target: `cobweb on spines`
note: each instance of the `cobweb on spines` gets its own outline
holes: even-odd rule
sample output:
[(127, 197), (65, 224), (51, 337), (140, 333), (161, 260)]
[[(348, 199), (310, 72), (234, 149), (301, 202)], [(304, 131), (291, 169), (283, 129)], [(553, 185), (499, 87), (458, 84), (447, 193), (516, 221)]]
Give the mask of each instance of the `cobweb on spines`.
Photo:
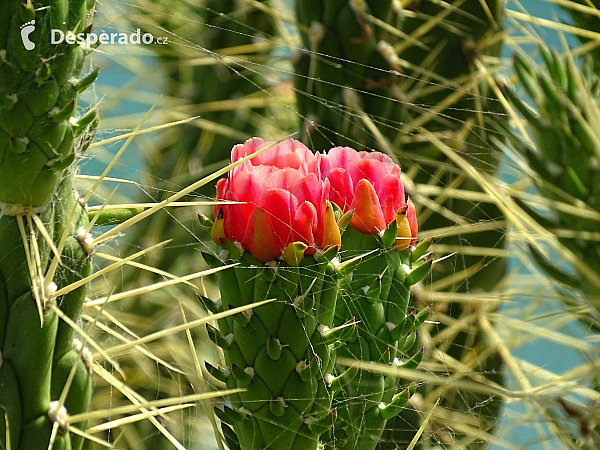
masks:
[[(339, 105), (329, 104), (333, 112), (336, 112), (345, 107), (343, 105)], [(191, 232), (190, 231), (190, 236), (197, 239), (197, 235), (195, 233)], [(275, 70), (270, 67), (268, 69), (274, 71)], [(290, 110), (291, 106), (287, 106), (288, 110)], [(377, 118), (371, 118), (376, 121), (377, 121)], [(191, 245), (198, 245), (195, 243), (193, 244), (188, 244)], [(203, 51), (200, 49), (198, 49), (198, 51)], [(267, 68), (268, 67), (264, 66), (265, 69), (267, 69)], [(430, 173), (432, 174), (435, 172), (433, 171)], [(295, 115), (298, 112), (294, 112)], [(397, 124), (400, 126), (403, 124)], [(259, 66), (259, 67), (263, 67), (263, 66)], [(262, 91), (266, 92), (265, 90)], [(242, 76), (242, 74), (239, 75)]]
[[(218, 64), (222, 64), (242, 79), (252, 84), (260, 91), (270, 98), (274, 95), (268, 90), (258, 85), (247, 75), (241, 72), (246, 71), (264, 78), (271, 85), (277, 84), (294, 76), (305, 76), (294, 73), (290, 66), (286, 69), (271, 65), (266, 66), (243, 58), (237, 58), (229, 56), (225, 59), (223, 55), (194, 43), (163, 28), (155, 23), (156, 27), (178, 39), (174, 44), (215, 59)], [(300, 47), (295, 47), (284, 41), (280, 40), (275, 36), (261, 37), (249, 34), (245, 36), (260, 40), (275, 41), (282, 47), (292, 52), (306, 52), (319, 59), (348, 63), (358, 66), (365, 66), (353, 61), (341, 59), (333, 56), (316, 53)], [(360, 126), (361, 130), (370, 134), (369, 130), (359, 120), (359, 111), (354, 111), (346, 105), (333, 102), (328, 99), (323, 99), (293, 88), (296, 95), (307, 96), (330, 108), (333, 114), (337, 114), (338, 110), (349, 111), (357, 121), (354, 125)], [(425, 80), (425, 84), (433, 87), (447, 89), (451, 91), (464, 93), (469, 98), (478, 98), (487, 102), (498, 103), (498, 99), (467, 91), (457, 87), (445, 85), (435, 81)], [(400, 129), (407, 125), (400, 122), (395, 122), (372, 115), (370, 117), (373, 122), (381, 126), (388, 126)], [(339, 88), (348, 88), (362, 95), (377, 97), (382, 97), (381, 95), (366, 91), (357, 91), (351, 88), (324, 81), (317, 78), (306, 77), (317, 83), (327, 83)], [(412, 103), (397, 99), (391, 99), (395, 102), (408, 105), (427, 111), (431, 109), (434, 105)], [(286, 108), (303, 122), (308, 118), (288, 104)], [(441, 118), (459, 124), (460, 120), (442, 112), (434, 114)], [(450, 106), (444, 110), (451, 111), (479, 112), (469, 108), (457, 108)], [(199, 26), (218, 29), (222, 31), (228, 31), (227, 28), (197, 22)], [(496, 131), (486, 126), (482, 126), (476, 123), (473, 127), (482, 129), (482, 131), (491, 132)], [(502, 112), (479, 111), (485, 115), (504, 116)], [(367, 66), (383, 73), (396, 73), (393, 71)], [(415, 79), (405, 74), (397, 73), (398, 77), (414, 80)], [(229, 19), (237, 25), (250, 26), (238, 21), (234, 18)], [(414, 134), (418, 129), (403, 130), (408, 134)], [(342, 136), (334, 130), (322, 128), (327, 131)], [(193, 19), (181, 18), (182, 21), (193, 22)], [(135, 9), (144, 10), (139, 5)], [(359, 143), (355, 142), (357, 147), (363, 146)], [(243, 34), (237, 31), (231, 31), (232, 33)], [(335, 146), (335, 142), (330, 142), (331, 146)], [(343, 71), (351, 72), (348, 68)], [(288, 60), (288, 56), (281, 59)], [(277, 62), (277, 57), (272, 58)], [(262, 119), (269, 120), (266, 116)], [(277, 76), (271, 76), (274, 72)]]

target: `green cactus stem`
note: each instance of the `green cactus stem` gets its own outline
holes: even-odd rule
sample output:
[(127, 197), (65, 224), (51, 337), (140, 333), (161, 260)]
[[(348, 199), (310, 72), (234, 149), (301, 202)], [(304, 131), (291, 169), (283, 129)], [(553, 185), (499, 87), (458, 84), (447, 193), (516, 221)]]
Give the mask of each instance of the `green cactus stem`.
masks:
[[(229, 387), (246, 388), (245, 392), (231, 396), (231, 408), (216, 412), (223, 422), (223, 433), (230, 449), (251, 450), (255, 449), (302, 450), (317, 449), (320, 435), (330, 428), (335, 420), (336, 413), (331, 406), (333, 391), (341, 388), (352, 379), (352, 371), (336, 376), (332, 375), (335, 349), (354, 332), (355, 326), (351, 323), (335, 328), (333, 322), (338, 280), (335, 249), (312, 256), (307, 256), (290, 264), (283, 260), (263, 264), (258, 262), (247, 252), (231, 250), (225, 262), (239, 262), (238, 266), (218, 272), (222, 298), (218, 303), (209, 303), (209, 308), (218, 312), (268, 299), (276, 299), (270, 303), (218, 321), (219, 328), (208, 329), (210, 338), (222, 348), (225, 355), (225, 369), (208, 366), (210, 373)], [(216, 258), (206, 255), (208, 264), (218, 265)]]
[[(48, 448), (55, 428), (54, 448), (80, 450), (84, 441), (68, 424), (69, 415), (87, 412), (91, 400), (90, 353), (75, 337), (70, 323), (78, 322), (86, 292), (86, 285), (67, 292), (69, 285), (90, 275), (91, 269), (87, 214), (73, 187), (75, 171), (73, 163), (89, 144), (97, 123), (97, 114), (93, 110), (80, 118), (76, 117), (77, 96), (96, 78), (97, 70), (78, 81), (86, 51), (81, 45), (50, 44), (50, 29), (83, 33), (89, 32), (95, 2), (83, 0), (5, 1), (0, 19), (0, 151), (0, 301), (0, 416), (0, 447), (21, 450)], [(72, 367), (75, 371), (68, 393), (62, 393)], [(76, 425), (83, 431), (85, 423)]]
[[(534, 142), (534, 149), (511, 130), (506, 130), (513, 146), (527, 162), (532, 174), (532, 181), (546, 200), (548, 212), (542, 213), (521, 199), (516, 198), (516, 204), (539, 225), (554, 234), (559, 230), (570, 230), (571, 236), (557, 236), (558, 242), (571, 252), (570, 269), (566, 268), (562, 257), (546, 255), (534, 246), (530, 246), (531, 254), (536, 263), (545, 273), (568, 289), (562, 297), (568, 305), (581, 307), (585, 312), (580, 317), (582, 321), (596, 331), (600, 331), (600, 309), (594, 301), (600, 287), (600, 246), (597, 240), (587, 238), (598, 230), (598, 214), (600, 210), (600, 151), (598, 130), (594, 124), (600, 110), (600, 81), (594, 73), (592, 60), (588, 58), (580, 70), (570, 55), (562, 57), (540, 45), (539, 50), (544, 62), (543, 71), (536, 68), (531, 60), (519, 55), (514, 56), (514, 67), (524, 89), (535, 105), (533, 113), (513, 88), (506, 85), (504, 91), (508, 100), (523, 117)], [(570, 209), (564, 206), (577, 206)]]
[[(398, 227), (395, 220), (382, 235), (364, 234), (349, 225), (342, 236), (342, 246), (344, 257), (349, 259), (365, 255), (349, 277), (342, 279), (335, 315), (336, 324), (352, 318), (356, 319), (358, 333), (336, 351), (336, 356), (409, 368), (417, 368), (423, 356), (423, 349), (414, 349), (416, 331), (430, 313), (428, 308), (417, 313), (409, 310), (410, 286), (425, 278), (431, 267), (431, 261), (425, 257), (417, 263), (411, 249), (395, 250), (394, 245)], [(333, 404), (338, 413), (338, 421), (332, 429), (325, 448), (340, 449), (373, 450), (381, 439), (387, 421), (401, 412), (417, 386), (401, 386), (395, 377), (360, 371), (342, 390), (335, 393)], [(418, 247), (420, 253), (431, 240)]]
[(0, 28), (0, 96), (3, 100), (0, 107), (0, 212), (12, 215), (30, 210), (39, 212), (48, 204), (67, 168), (71, 165), (78, 154), (84, 151), (89, 139), (82, 139), (82, 135), (92, 133), (97, 123), (95, 112), (84, 118), (75, 118), (78, 94), (89, 85), (97, 74), (96, 70), (82, 80), (76, 79), (81, 71), (86, 50), (81, 45), (50, 44), (50, 29), (59, 29), (65, 32), (81, 33), (89, 31), (88, 11), (93, 10), (93, 1), (88, 9), (85, 1), (67, 2), (60, 0), (22, 3), (16, 0), (12, 0), (4, 3), (1, 21), (5, 22)]

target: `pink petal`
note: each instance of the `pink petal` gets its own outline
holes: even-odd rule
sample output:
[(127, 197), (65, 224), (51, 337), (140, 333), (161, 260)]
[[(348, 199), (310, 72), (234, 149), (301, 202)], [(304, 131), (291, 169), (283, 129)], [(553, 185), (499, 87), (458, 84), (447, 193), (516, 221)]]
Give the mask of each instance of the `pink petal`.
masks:
[[(223, 178), (219, 180), (218, 181), (216, 185), (216, 200), (220, 200), (225, 199), (225, 193), (227, 186), (228, 179), (224, 178)], [(216, 219), (217, 218), (221, 205), (214, 205), (213, 208), (213, 215)]]
[(314, 205), (305, 200), (295, 212), (292, 237), (290, 242), (300, 241), (308, 245), (312, 250), (309, 254), (313, 253), (315, 248), (315, 240), (313, 232), (317, 227), (317, 212)]
[(418, 225), (415, 206), (409, 197), (407, 204), (407, 209), (406, 213), (408, 221), (410, 226), (412, 239), (409, 246), (413, 246), (416, 241), (417, 236), (418, 232)]
[(273, 229), (268, 213), (261, 208), (257, 208), (251, 215), (249, 219), (245, 234), (241, 242), (243, 248), (250, 252), (255, 259), (260, 262), (265, 262), (270, 261), (278, 257), (281, 253), (282, 249), (278, 243), (278, 239)]
[(299, 202), (306, 200), (316, 205), (320, 202), (323, 184), (313, 172), (305, 176), (301, 175), (300, 178), (292, 183), (288, 184), (287, 189), (292, 192)]
[(349, 171), (354, 183), (358, 183), (359, 180), (364, 179), (369, 180), (374, 186), (378, 186), (383, 180), (383, 179), (388, 172), (384, 164), (375, 159), (367, 159), (363, 158), (355, 162), (350, 166)]
[[(269, 144), (260, 138), (256, 137), (246, 141), (244, 144), (239, 144), (234, 146), (232, 150), (231, 159), (233, 163), (244, 157), (252, 154)], [(252, 159), (255, 160), (256, 158)]]
[(388, 225), (395, 219), (396, 213), (401, 207), (405, 205), (405, 197), (403, 185), (399, 176), (388, 174), (386, 174), (377, 186), (378, 195), (386, 225)]
[(327, 155), (330, 161), (331, 167), (332, 169), (338, 167), (343, 167), (347, 168), (354, 162), (360, 159), (359, 153), (353, 149), (348, 147), (335, 147), (330, 149)]
[[(231, 204), (226, 205), (221, 205), (224, 216), (224, 229), (226, 238), (234, 242), (241, 242), (246, 232), (246, 224), (250, 215), (257, 208), (254, 206), (244, 208), (248, 205)], [(232, 192), (227, 192), (225, 198), (226, 200), (233, 201), (238, 201), (237, 196)]]
[(275, 235), (277, 239), (277, 244), (282, 252), (285, 246), (292, 241), (292, 230), (293, 218), (298, 205), (296, 198), (288, 191), (281, 189), (268, 189), (260, 200), (260, 205), (268, 215)]
[(349, 173), (343, 168), (335, 168), (331, 170), (328, 178), (331, 185), (329, 199), (333, 202), (345, 212), (349, 210), (354, 198), (354, 190), (353, 181)]

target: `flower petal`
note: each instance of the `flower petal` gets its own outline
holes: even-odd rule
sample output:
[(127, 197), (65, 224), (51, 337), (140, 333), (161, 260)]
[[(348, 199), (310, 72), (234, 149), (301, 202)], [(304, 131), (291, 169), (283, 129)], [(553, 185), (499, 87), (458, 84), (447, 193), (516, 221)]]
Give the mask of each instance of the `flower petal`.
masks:
[[(253, 205), (227, 204), (225, 205), (221, 205), (223, 212), (224, 223), (223, 223), (225, 235), (228, 239), (234, 242), (241, 242), (246, 232), (246, 224), (250, 215), (257, 207)], [(230, 191), (226, 193), (225, 199), (234, 202), (238, 201), (236, 194)], [(251, 206), (246, 212), (245, 206)], [(215, 215), (215, 219), (219, 216)]]
[[(375, 159), (363, 158), (353, 163), (348, 169), (353, 180), (357, 184), (362, 179), (368, 180), (375, 186), (382, 182), (384, 177), (388, 174), (388, 171), (384, 164)], [(379, 189), (375, 190), (379, 192)]]
[(305, 200), (295, 212), (291, 241), (294, 242), (299, 241), (307, 245), (312, 251), (306, 253), (309, 254), (314, 253), (315, 247), (315, 240), (313, 230), (317, 229), (317, 212), (313, 204)]
[(407, 204), (407, 208), (406, 215), (409, 222), (410, 227), (411, 231), (412, 239), (409, 246), (413, 246), (415, 244), (418, 232), (418, 225), (415, 205), (409, 197)]
[[(327, 156), (331, 169), (338, 167), (348, 168), (355, 162), (360, 159), (359, 153), (353, 149), (348, 147), (334, 147), (328, 151)], [(328, 176), (327, 174), (323, 174), (323, 176)]]
[(282, 248), (278, 244), (279, 240), (273, 229), (270, 218), (268, 213), (261, 208), (257, 208), (251, 215), (249, 219), (245, 234), (241, 242), (243, 248), (250, 252), (255, 259), (260, 262), (268, 262), (278, 257), (282, 253)]
[(395, 219), (396, 211), (405, 205), (405, 195), (403, 185), (399, 176), (388, 174), (386, 174), (377, 186), (378, 195), (386, 225), (387, 226)]
[[(231, 159), (232, 163), (236, 162), (240, 159), (244, 157), (252, 154), (263, 148), (271, 143), (265, 142), (262, 138), (255, 137), (248, 140), (243, 144), (239, 144), (234, 146), (232, 150)], [(255, 160), (257, 158), (253, 158), (251, 161)]]
[[(225, 194), (227, 187), (228, 179), (224, 178), (221, 178), (216, 184), (216, 200), (221, 200), (225, 199)], [(221, 208), (221, 205), (214, 205), (213, 208), (213, 215), (216, 219), (217, 217)]]
[(289, 192), (282, 189), (268, 189), (260, 200), (260, 205), (269, 216), (273, 231), (277, 239), (277, 244), (281, 252), (288, 243), (292, 242), (292, 231), (293, 219), (295, 212), (298, 207), (298, 200)]
[(356, 229), (366, 234), (374, 234), (378, 233), (386, 227), (385, 221), (377, 194), (371, 182), (365, 179), (361, 179), (358, 183), (354, 194), (354, 198), (350, 208), (354, 210), (354, 214), (349, 224)]
[(349, 173), (343, 168), (336, 168), (331, 170), (327, 178), (330, 183), (330, 191), (329, 200), (335, 203), (341, 209), (345, 212), (349, 210), (354, 198), (355, 193), (354, 190), (353, 181)]

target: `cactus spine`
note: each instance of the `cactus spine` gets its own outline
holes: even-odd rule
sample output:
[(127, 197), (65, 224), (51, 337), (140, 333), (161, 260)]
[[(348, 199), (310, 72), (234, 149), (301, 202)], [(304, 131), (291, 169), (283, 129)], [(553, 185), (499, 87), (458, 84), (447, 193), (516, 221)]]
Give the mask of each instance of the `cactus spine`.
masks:
[[(96, 112), (92, 111), (79, 118), (75, 118), (77, 95), (92, 83), (98, 72), (94, 72), (78, 80), (86, 50), (80, 45), (50, 44), (50, 29), (82, 33), (89, 32), (95, 1), (78, 0), (22, 1), (5, 1), (0, 23), (0, 212), (0, 327), (0, 447), (20, 450), (48, 448), (54, 428), (54, 449), (82, 449), (83, 439), (72, 430), (68, 415), (84, 412), (89, 408), (91, 389), (89, 351), (75, 339), (72, 327), (59, 317), (59, 312), (77, 323), (86, 292), (85, 285), (61, 294), (60, 290), (91, 274), (89, 237), (84, 230), (88, 223), (87, 215), (73, 189), (74, 171), (73, 162), (89, 143), (97, 122)], [(66, 398), (62, 399), (65, 382), (73, 369), (74, 373)], [(60, 251), (60, 263), (56, 265), (55, 248)]]

